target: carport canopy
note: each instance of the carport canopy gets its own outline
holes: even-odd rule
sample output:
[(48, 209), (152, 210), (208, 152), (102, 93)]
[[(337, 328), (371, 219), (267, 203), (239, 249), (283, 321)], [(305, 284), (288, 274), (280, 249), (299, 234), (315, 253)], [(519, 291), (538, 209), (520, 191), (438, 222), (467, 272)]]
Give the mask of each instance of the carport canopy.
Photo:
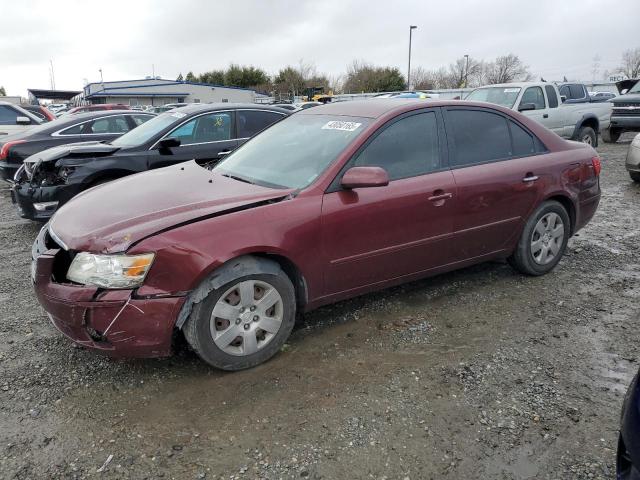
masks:
[(63, 100), (70, 101), (74, 97), (83, 92), (79, 91), (54, 90), (32, 89), (28, 89), (30, 99), (35, 99), (36, 101), (43, 100)]

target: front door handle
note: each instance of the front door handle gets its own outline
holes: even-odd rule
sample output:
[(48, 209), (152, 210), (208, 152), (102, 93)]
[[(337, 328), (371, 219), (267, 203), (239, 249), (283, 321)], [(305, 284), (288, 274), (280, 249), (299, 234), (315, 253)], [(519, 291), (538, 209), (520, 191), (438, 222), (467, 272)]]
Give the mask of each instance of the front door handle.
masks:
[(452, 198), (453, 194), (449, 192), (445, 192), (441, 188), (434, 191), (432, 196), (428, 197), (428, 200), (433, 203), (435, 207), (443, 206), (448, 199)]
[(431, 196), (427, 199), (430, 201), (437, 201), (444, 200), (452, 198), (453, 194), (451, 193), (441, 193), (443, 194), (439, 194)]
[(544, 119), (548, 118), (548, 114), (544, 113), (546, 114), (543, 114), (543, 118), (546, 118)]

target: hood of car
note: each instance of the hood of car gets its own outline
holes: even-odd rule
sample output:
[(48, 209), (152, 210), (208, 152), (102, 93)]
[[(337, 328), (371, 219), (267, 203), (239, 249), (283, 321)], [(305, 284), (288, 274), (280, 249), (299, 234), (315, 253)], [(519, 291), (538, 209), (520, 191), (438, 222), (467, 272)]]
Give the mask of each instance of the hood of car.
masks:
[(110, 253), (126, 251), (131, 245), (153, 234), (199, 220), (288, 198), (294, 189), (274, 189), (247, 183), (227, 177), (199, 166), (194, 160), (176, 165), (129, 176), (85, 191), (59, 209), (50, 222), (50, 228), (55, 236), (70, 250)]
[(610, 99), (609, 101), (613, 103), (614, 105), (619, 104), (636, 103), (640, 104), (640, 94), (636, 93), (632, 93), (634, 94), (626, 94)]
[(69, 144), (53, 147), (37, 153), (25, 159), (25, 162), (36, 163), (40, 161), (45, 162), (57, 160), (66, 157), (79, 157), (77, 158), (103, 156), (109, 155), (120, 149), (118, 147), (108, 144), (95, 141), (89, 141)]

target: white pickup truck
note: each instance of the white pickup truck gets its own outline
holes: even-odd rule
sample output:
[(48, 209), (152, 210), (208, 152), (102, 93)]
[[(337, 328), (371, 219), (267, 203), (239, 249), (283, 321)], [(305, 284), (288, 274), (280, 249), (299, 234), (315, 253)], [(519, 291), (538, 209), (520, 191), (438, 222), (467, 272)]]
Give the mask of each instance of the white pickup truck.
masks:
[(494, 103), (520, 112), (537, 121), (562, 137), (583, 142), (597, 147), (598, 133), (609, 128), (612, 109), (611, 103), (605, 102), (591, 103), (588, 99), (584, 102), (570, 102), (564, 103), (565, 97), (560, 95), (558, 88), (555, 84), (543, 82), (521, 82), (486, 86), (475, 89), (467, 96), (465, 100)]

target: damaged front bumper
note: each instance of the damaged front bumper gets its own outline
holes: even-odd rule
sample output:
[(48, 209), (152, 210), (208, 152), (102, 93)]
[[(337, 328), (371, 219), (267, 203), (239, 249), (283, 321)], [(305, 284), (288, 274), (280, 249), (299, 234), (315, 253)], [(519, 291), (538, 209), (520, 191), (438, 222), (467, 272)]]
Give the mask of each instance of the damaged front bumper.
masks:
[(52, 248), (38, 255), (32, 266), (32, 278), (36, 295), (40, 303), (46, 311), (51, 321), (58, 330), (77, 344), (117, 357), (161, 357), (170, 355), (174, 325), (179, 312), (186, 297), (176, 297), (136, 298), (134, 290), (102, 290), (96, 287), (57, 282), (54, 278), (62, 269), (60, 263), (65, 263), (64, 257), (67, 253), (60, 249)]
[(11, 188), (11, 194), (12, 200), (16, 205), (20, 216), (31, 220), (46, 221), (53, 215), (58, 208), (69, 200), (78, 193), (78, 185), (73, 185), (33, 186), (27, 182), (15, 182)]

